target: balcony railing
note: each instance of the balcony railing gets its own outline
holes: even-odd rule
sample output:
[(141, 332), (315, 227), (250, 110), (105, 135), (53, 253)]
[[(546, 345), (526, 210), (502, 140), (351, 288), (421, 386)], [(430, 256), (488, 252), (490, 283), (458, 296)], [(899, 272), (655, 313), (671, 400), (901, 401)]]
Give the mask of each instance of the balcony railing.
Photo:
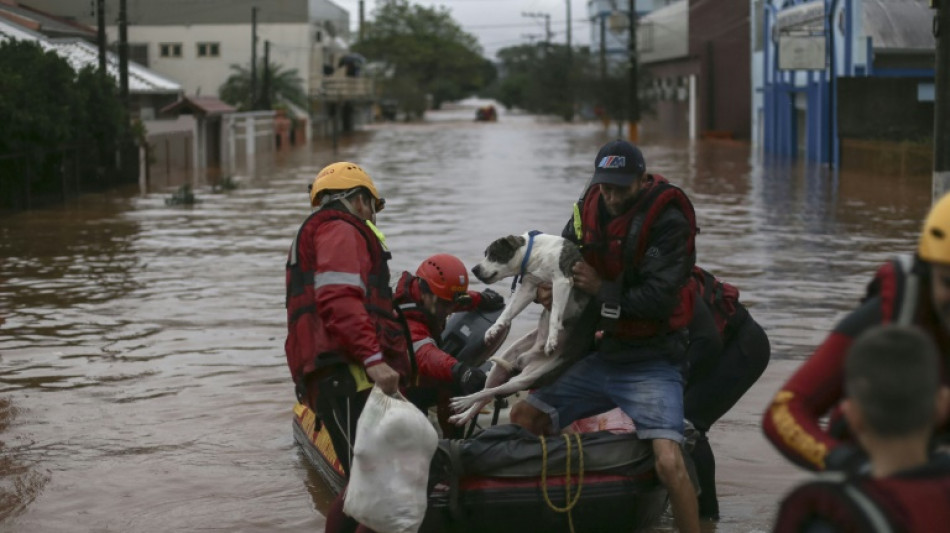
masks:
[(315, 92), (314, 96), (322, 99), (343, 101), (346, 100), (367, 100), (372, 99), (374, 95), (373, 86), (373, 80), (368, 78), (344, 77), (328, 77), (323, 79), (322, 84)]

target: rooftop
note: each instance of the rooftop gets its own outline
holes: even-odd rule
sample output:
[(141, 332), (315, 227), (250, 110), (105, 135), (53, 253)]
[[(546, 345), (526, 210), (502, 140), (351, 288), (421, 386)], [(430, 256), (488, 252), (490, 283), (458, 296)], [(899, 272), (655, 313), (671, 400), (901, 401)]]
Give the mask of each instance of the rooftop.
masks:
[[(74, 70), (78, 71), (87, 66), (98, 67), (98, 50), (94, 45), (79, 39), (52, 39), (13, 23), (5, 18), (0, 18), (0, 42), (10, 39), (28, 41), (38, 43), (45, 51), (53, 51), (66, 60)], [(129, 61), (129, 91), (133, 94), (157, 94), (180, 93), (182, 89), (180, 84), (162, 76), (142, 66)], [(110, 76), (118, 81), (118, 57), (107, 51), (107, 70)]]

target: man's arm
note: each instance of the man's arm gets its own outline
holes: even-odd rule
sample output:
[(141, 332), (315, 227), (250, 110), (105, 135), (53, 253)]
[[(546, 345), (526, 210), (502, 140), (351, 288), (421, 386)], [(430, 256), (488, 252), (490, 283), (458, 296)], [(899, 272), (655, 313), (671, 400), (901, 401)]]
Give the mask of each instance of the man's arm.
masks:
[(341, 348), (342, 354), (354, 362), (369, 368), (384, 362), (376, 330), (365, 307), (367, 289), (362, 280), (367, 278), (372, 266), (365, 240), (360, 232), (347, 222), (332, 221), (319, 226), (315, 236), (315, 245), (318, 252), (314, 279), (316, 306), (328, 337)]
[(846, 353), (854, 338), (869, 327), (881, 323), (880, 298), (872, 298), (842, 320), (813, 354), (792, 376), (779, 391), (764, 414), (762, 424), (765, 435), (784, 456), (800, 466), (813, 470), (825, 470), (827, 454), (842, 443), (827, 434), (818, 421), (843, 399), (844, 365)]

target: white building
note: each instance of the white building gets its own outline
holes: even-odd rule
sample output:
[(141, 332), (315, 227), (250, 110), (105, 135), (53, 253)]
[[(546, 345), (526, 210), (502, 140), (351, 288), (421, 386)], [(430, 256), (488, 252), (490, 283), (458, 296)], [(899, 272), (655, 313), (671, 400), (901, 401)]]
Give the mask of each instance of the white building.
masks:
[[(220, 87), (233, 72), (231, 65), (250, 66), (252, 54), (253, 19), (256, 18), (257, 49), (256, 54), (258, 65), (263, 60), (265, 40), (270, 42), (270, 61), (286, 69), (295, 69), (305, 84), (304, 90), (312, 95), (320, 92), (326, 73), (337, 66), (339, 59), (346, 51), (350, 17), (347, 11), (328, 0), (204, 0), (200, 2), (176, 0), (140, 0), (128, 2), (130, 59), (180, 82), (186, 94), (217, 95)], [(73, 0), (24, 0), (21, 3), (93, 26), (97, 21), (88, 2)], [(118, 2), (107, 2), (106, 15), (108, 40), (114, 46), (118, 38)]]

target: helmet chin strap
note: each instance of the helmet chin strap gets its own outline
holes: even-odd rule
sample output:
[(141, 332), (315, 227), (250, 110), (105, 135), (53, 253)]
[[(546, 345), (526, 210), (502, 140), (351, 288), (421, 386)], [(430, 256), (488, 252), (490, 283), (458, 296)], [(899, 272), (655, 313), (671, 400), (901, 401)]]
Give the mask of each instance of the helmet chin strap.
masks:
[(318, 210), (323, 208), (331, 202), (338, 201), (344, 206), (347, 211), (354, 215), (359, 216), (359, 215), (352, 204), (347, 197), (357, 193), (359, 189), (351, 189), (351, 190), (332, 195), (325, 196), (321, 201)]

